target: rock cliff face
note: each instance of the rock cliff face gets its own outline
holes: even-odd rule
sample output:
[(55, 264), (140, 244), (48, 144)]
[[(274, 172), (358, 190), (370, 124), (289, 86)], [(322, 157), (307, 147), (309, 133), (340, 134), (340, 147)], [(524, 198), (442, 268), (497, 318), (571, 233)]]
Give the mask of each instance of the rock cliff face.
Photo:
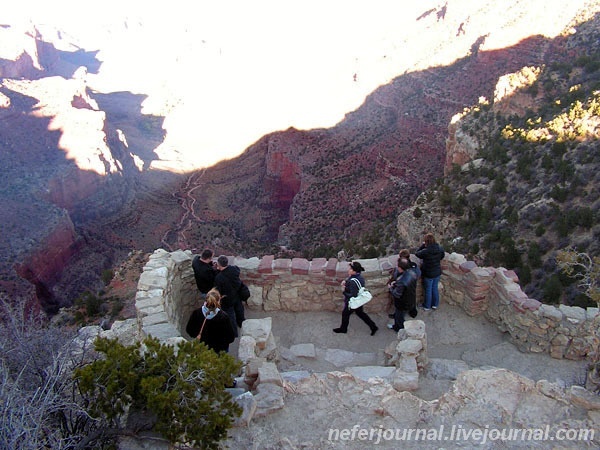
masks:
[[(133, 137), (129, 143), (122, 139), (113, 118), (115, 106), (108, 112), (101, 110), (86, 86), (86, 69), (76, 66), (73, 60), (65, 60), (54, 46), (41, 40), (35, 28), (26, 33), (3, 26), (0, 30), (3, 38), (0, 50), (5, 58), (0, 60), (0, 90), (2, 97), (0, 112), (0, 156), (2, 163), (3, 188), (0, 193), (0, 202), (4, 216), (3, 239), (1, 244), (3, 289), (12, 296), (35, 295), (46, 310), (53, 311), (96, 283), (102, 270), (120, 249), (108, 250), (106, 244), (96, 245), (102, 239), (94, 238), (107, 221), (128, 213), (128, 207), (139, 192), (139, 167), (127, 146), (141, 143)], [(55, 285), (60, 283), (66, 268), (78, 262), (76, 270), (90, 270), (96, 274), (96, 281), (88, 279), (87, 274), (81, 277), (86, 282), (78, 282), (68, 275), (69, 285), (59, 296), (52, 292)], [(100, 258), (87, 248), (92, 243), (99, 248)], [(81, 262), (83, 255), (96, 261)], [(124, 122), (139, 120), (135, 115)], [(6, 48), (5, 43), (13, 44), (11, 48)]]
[[(293, 128), (265, 135), (238, 157), (181, 178), (187, 167), (175, 167), (177, 159), (159, 155), (164, 138), (163, 117), (142, 114), (146, 94), (92, 92), (86, 85), (86, 70), (93, 71), (100, 64), (93, 52), (58, 50), (33, 29), (26, 36), (3, 38), (13, 31), (9, 26), (0, 28), (0, 96), (1, 176), (10, 182), (0, 197), (1, 210), (7, 211), (4, 232), (2, 275), (13, 282), (15, 264), (30, 261), (21, 273), (43, 273), (37, 265), (39, 249), (64, 227), (57, 227), (66, 213), (74, 227), (73, 243), (64, 238), (53, 244), (64, 246), (59, 254), (72, 254), (69, 267), (55, 269), (56, 290), (67, 297), (98, 285), (100, 271), (134, 248), (150, 251), (157, 247), (190, 249), (208, 245), (218, 252), (233, 254), (255, 254), (278, 251), (280, 245), (309, 257), (333, 254), (342, 249), (355, 256), (365, 256), (365, 252), (385, 253), (396, 239), (396, 217), (444, 173), (444, 168), (467, 159), (475, 148), (452, 147), (452, 142), (468, 142), (452, 135), (447, 146), (448, 125), (456, 114), (477, 103), (481, 97), (492, 100), (498, 80), (507, 73), (553, 61), (557, 38), (544, 37), (542, 30), (549, 30), (547, 37), (564, 27), (584, 2), (579, 0), (559, 8), (544, 8), (523, 0), (513, 0), (512, 7), (498, 13), (496, 2), (489, 0), (471, 10), (467, 2), (437, 20), (434, 15), (415, 18), (415, 34), (404, 43), (389, 43), (390, 54), (381, 57), (398, 70), (334, 127), (327, 129), (298, 130)], [(511, 108), (527, 108), (511, 92), (508, 84), (503, 95)], [(456, 27), (470, 13), (470, 24), (461, 36)], [(413, 55), (407, 50), (415, 48), (424, 50)]]
[(26, 256), (23, 262), (17, 263), (15, 268), (18, 275), (29, 282), (34, 286), (37, 299), (44, 310), (50, 313), (56, 313), (61, 305), (61, 301), (53, 295), (51, 288), (56, 282), (59, 275), (77, 253), (80, 242), (69, 216), (65, 214), (49, 231), (48, 235)]
[[(270, 135), (248, 149), (240, 159), (227, 162), (229, 182), (224, 178), (218, 180), (217, 169), (208, 169), (201, 183), (237, 184), (238, 192), (229, 198), (226, 208), (251, 214), (253, 227), (246, 234), (241, 227), (225, 221), (219, 224), (230, 229), (229, 238), (218, 240), (223, 247), (241, 249), (242, 241), (256, 241), (266, 247), (277, 243), (301, 252), (309, 252), (317, 247), (329, 247), (336, 252), (346, 247), (351, 239), (367, 247), (370, 235), (377, 231), (383, 241), (395, 241), (394, 230), (385, 225), (394, 221), (401, 212), (412, 205), (418, 194), (429, 187), (455, 164), (461, 165), (473, 158), (480, 144), (456, 125), (457, 112), (486, 98), (488, 102), (494, 98), (498, 81), (508, 71), (530, 65), (540, 65), (552, 57), (551, 52), (554, 48), (549, 40), (539, 37), (530, 37), (509, 48), (474, 52), (459, 59), (449, 66), (433, 68), (400, 76), (373, 92), (357, 110), (350, 113), (336, 126), (326, 130), (288, 130)], [(198, 188), (196, 202), (206, 208), (217, 203), (210, 192)], [(261, 179), (249, 175), (248, 158), (269, 169)], [(277, 219), (267, 212), (268, 208), (277, 208)], [(283, 195), (286, 201), (271, 201)], [(240, 191), (254, 193), (249, 196), (240, 195)], [(234, 190), (232, 185), (219, 192)], [(277, 182), (288, 178), (291, 184)], [(293, 166), (281, 163), (293, 160)], [(259, 233), (268, 228), (269, 234)], [(253, 215), (252, 210), (264, 212)]]

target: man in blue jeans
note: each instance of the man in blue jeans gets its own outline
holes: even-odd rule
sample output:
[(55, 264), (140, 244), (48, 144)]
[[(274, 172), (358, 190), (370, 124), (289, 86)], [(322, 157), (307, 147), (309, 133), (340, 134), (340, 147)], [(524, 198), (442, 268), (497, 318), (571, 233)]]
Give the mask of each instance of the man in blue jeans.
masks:
[(424, 294), (424, 302), (423, 307), (425, 311), (439, 308), (439, 298), (438, 285), (441, 275), (441, 261), (444, 257), (445, 253), (443, 247), (436, 243), (435, 239), (432, 233), (427, 233), (424, 238), (424, 242), (416, 252), (415, 255), (422, 260), (421, 270)]

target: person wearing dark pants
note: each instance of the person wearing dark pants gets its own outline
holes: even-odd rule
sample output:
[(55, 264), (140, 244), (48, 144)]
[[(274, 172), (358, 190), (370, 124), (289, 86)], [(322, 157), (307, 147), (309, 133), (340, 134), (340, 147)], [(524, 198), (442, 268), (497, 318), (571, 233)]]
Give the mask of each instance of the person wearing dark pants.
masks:
[(436, 242), (432, 233), (427, 233), (424, 237), (424, 242), (414, 254), (422, 260), (421, 269), (424, 294), (424, 300), (423, 307), (426, 312), (432, 309), (436, 310), (439, 306), (439, 297), (438, 284), (442, 273), (441, 266), (441, 261), (445, 255), (445, 250)]
[(215, 278), (215, 286), (221, 295), (221, 299), (222, 309), (226, 312), (230, 319), (234, 328), (235, 337), (238, 337), (238, 327), (241, 328), (242, 324), (245, 319), (244, 308), (238, 294), (242, 282), (240, 278), (240, 268), (234, 265), (230, 265), (227, 257), (222, 255), (217, 258), (217, 268), (218, 272)]
[(344, 286), (343, 296), (344, 294), (344, 308), (342, 312), (342, 322), (340, 327), (332, 330), (336, 333), (347, 333), (350, 317), (355, 312), (357, 316), (363, 320), (370, 328), (372, 337), (377, 332), (378, 328), (377, 326), (364, 310), (362, 305), (361, 307), (354, 309), (349, 308), (349, 301), (351, 297), (356, 297), (359, 291), (359, 286), (365, 286), (365, 281), (361, 273), (365, 270), (360, 263), (356, 261), (349, 265), (348, 273), (349, 277), (341, 284)]
[(399, 258), (397, 271), (399, 275), (397, 279), (388, 285), (391, 294), (394, 300), (395, 311), (394, 314), (394, 324), (389, 324), (388, 328), (392, 329), (397, 332), (404, 327), (404, 317), (405, 313), (415, 309), (416, 305), (416, 291), (417, 281), (420, 276), (420, 271), (418, 267), (405, 258)]

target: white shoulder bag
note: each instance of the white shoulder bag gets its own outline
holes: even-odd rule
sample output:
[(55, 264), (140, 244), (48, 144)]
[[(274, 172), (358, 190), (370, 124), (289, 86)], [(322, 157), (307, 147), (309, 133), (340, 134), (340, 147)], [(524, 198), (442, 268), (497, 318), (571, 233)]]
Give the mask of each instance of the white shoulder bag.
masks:
[(355, 278), (352, 278), (357, 284), (359, 288), (357, 296), (349, 299), (349, 309), (356, 309), (362, 306), (367, 303), (372, 299), (372, 295), (365, 287), (360, 284), (360, 281)]

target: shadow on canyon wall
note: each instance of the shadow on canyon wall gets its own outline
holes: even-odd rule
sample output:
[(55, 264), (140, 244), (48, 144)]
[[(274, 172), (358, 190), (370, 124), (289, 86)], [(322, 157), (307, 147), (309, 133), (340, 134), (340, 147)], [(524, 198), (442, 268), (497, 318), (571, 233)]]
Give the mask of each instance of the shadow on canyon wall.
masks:
[[(481, 52), (484, 35), (474, 40), (471, 53), (458, 58), (454, 64), (401, 74), (369, 95), (361, 106), (332, 128), (301, 131), (293, 129), (268, 134), (246, 149), (242, 155), (201, 171), (182, 176), (146, 169), (158, 156), (154, 151), (164, 139), (163, 117), (142, 114), (144, 96), (125, 92), (102, 93), (86, 91), (106, 115), (101, 127), (89, 117), (90, 108), (78, 108), (88, 116), (77, 118), (75, 126), (96, 136), (99, 147), (105, 143), (110, 153), (90, 153), (104, 166), (119, 169), (102, 175), (80, 169), (61, 148), (62, 132), (50, 129), (51, 117), (36, 117), (37, 98), (22, 94), (3, 83), (0, 92), (10, 100), (10, 106), (0, 111), (2, 175), (5, 181), (0, 201), (5, 212), (1, 269), (4, 289), (18, 293), (24, 287), (21, 276), (34, 285), (47, 312), (71, 302), (83, 291), (101, 287), (100, 274), (133, 249), (150, 251), (157, 247), (196, 248), (210, 244), (218, 253), (241, 254), (268, 252), (282, 244), (300, 250), (329, 245), (385, 230), (393, 241), (394, 219), (423, 191), (444, 175), (446, 130), (452, 117), (483, 97), (492, 100), (498, 77), (525, 67), (563, 61), (573, 56), (573, 51), (565, 51), (565, 38), (549, 39), (533, 35), (508, 48)], [(98, 72), (100, 65), (95, 51), (53, 52), (44, 45), (42, 61), (56, 73), (68, 74), (71, 69), (83, 65), (90, 72)]]

